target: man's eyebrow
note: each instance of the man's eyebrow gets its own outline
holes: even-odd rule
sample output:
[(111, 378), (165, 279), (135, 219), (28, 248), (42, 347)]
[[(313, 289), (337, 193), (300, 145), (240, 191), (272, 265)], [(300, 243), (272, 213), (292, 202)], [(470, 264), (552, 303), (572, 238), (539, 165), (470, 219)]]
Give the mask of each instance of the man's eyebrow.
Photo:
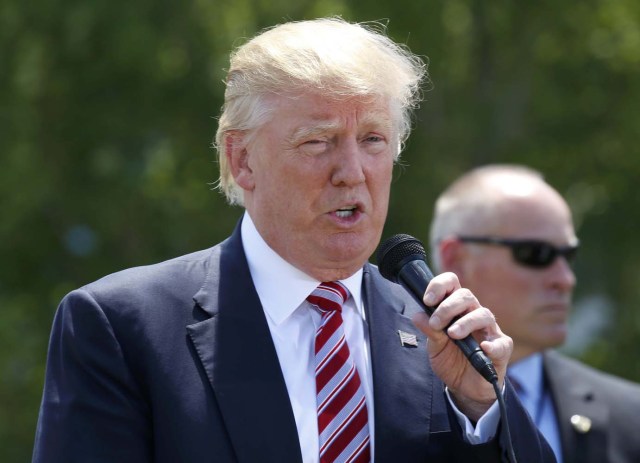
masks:
[(370, 112), (363, 115), (359, 118), (358, 125), (363, 128), (369, 130), (390, 130), (394, 127), (394, 123), (392, 119), (388, 114), (379, 112)]
[(289, 137), (288, 137), (290, 141), (294, 141), (314, 136), (320, 134), (324, 132), (335, 130), (339, 127), (339, 123), (335, 122), (321, 122), (316, 124), (299, 127), (295, 129)]

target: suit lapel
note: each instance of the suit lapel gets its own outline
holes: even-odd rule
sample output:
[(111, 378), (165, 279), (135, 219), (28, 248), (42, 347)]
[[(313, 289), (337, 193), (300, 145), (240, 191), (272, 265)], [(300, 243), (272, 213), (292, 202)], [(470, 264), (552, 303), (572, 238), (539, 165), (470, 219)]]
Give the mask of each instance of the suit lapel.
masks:
[[(403, 301), (402, 297), (394, 297), (394, 293), (404, 289), (385, 280), (367, 263), (364, 273), (363, 282), (367, 322), (369, 327), (373, 380), (375, 421), (375, 459), (376, 463), (389, 462), (413, 462), (417, 455), (423, 456), (427, 454), (428, 437), (433, 420), (438, 421), (437, 417), (430, 419), (433, 389), (433, 378), (427, 362), (426, 339), (407, 317), (403, 315), (404, 305), (398, 306), (399, 301)], [(398, 330), (417, 336), (417, 347), (402, 346)], [(445, 423), (447, 417), (442, 417)]]
[(301, 462), (302, 460), (295, 422), (284, 380), (265, 316), (256, 291), (253, 285), (243, 249), (238, 225), (232, 236), (214, 250), (205, 284), (193, 298), (211, 318), (186, 327), (212, 387), (239, 462), (248, 463), (263, 460), (266, 454), (271, 461)]
[[(187, 331), (210, 382), (239, 462), (248, 463), (263, 460), (266, 454), (273, 461), (302, 462), (296, 426), (284, 380), (266, 320), (246, 262), (238, 226), (231, 237), (213, 250), (206, 281), (194, 299), (210, 318), (188, 326)], [(425, 337), (403, 313), (405, 296), (402, 288), (385, 280), (368, 263), (364, 270), (363, 285), (371, 352), (375, 418), (375, 461), (379, 463), (403, 461), (407, 463), (427, 454), (430, 432), (447, 431), (447, 416), (431, 416), (434, 377), (428, 366)], [(418, 347), (403, 346), (398, 331), (416, 335)]]
[[(607, 461), (607, 430), (609, 426), (609, 412), (607, 407), (596, 399), (596, 395), (589, 384), (575, 377), (569, 364), (556, 353), (547, 351), (544, 355), (544, 369), (556, 409), (559, 425), (563, 450), (563, 458), (565, 462), (581, 461), (586, 463)], [(589, 426), (584, 425), (589, 422)]]

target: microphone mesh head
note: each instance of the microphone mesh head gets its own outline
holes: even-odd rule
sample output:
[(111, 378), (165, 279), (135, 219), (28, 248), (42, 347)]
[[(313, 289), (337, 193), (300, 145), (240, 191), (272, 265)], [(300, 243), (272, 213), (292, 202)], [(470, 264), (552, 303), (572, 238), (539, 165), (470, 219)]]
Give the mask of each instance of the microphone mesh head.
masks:
[(401, 265), (406, 258), (413, 255), (418, 255), (422, 260), (426, 260), (426, 254), (425, 249), (421, 241), (407, 234), (396, 234), (386, 240), (379, 246), (377, 254), (377, 260), (380, 271), (383, 277), (392, 281), (397, 282), (397, 275), (400, 270)]

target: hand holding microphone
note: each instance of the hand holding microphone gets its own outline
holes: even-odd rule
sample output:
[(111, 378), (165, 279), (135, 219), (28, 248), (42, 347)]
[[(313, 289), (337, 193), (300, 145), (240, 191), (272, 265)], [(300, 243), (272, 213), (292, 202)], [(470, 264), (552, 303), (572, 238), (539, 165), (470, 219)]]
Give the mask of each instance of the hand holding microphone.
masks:
[[(513, 349), (512, 339), (501, 332), (492, 314), (486, 309), (482, 309), (476, 298), (467, 290), (462, 289), (456, 276), (452, 273), (438, 276), (436, 282), (426, 263), (426, 255), (423, 244), (411, 235), (399, 234), (391, 237), (381, 244), (378, 250), (377, 259), (381, 274), (386, 278), (401, 285), (414, 296), (429, 317), (441, 315), (444, 320), (443, 332), (431, 326), (430, 322), (416, 323), (430, 338), (429, 350), (433, 369), (448, 387), (457, 391), (455, 395), (457, 404), (470, 419), (477, 421), (486, 411), (494, 400), (488, 400), (485, 383), (475, 372), (469, 373), (468, 363), (491, 384), (499, 405), (502, 424), (501, 431), (506, 439), (508, 460), (513, 463), (517, 463), (512, 441), (505, 401), (499, 384), (499, 376), (504, 377), (508, 361)], [(454, 336), (447, 331), (461, 319), (480, 313), (489, 317), (474, 317), (468, 326)], [(484, 340), (489, 342), (483, 344), (496, 362), (497, 370), (492, 361), (484, 352), (474, 337), (466, 331), (482, 332)], [(427, 304), (422, 300), (428, 287), (435, 297), (432, 304)], [(461, 359), (460, 352), (464, 354), (465, 359)]]
[[(423, 303), (424, 294), (433, 277), (425, 261), (426, 255), (424, 247), (420, 241), (408, 235), (394, 235), (380, 245), (378, 252), (378, 265), (383, 276), (388, 279), (401, 285), (414, 296), (429, 316), (434, 314), (446, 321), (440, 327), (444, 332), (436, 329), (425, 321), (421, 327), (430, 332), (430, 338), (437, 346), (430, 346), (430, 353), (435, 371), (449, 387), (464, 390), (463, 395), (481, 400), (488, 398), (487, 389), (466, 373), (467, 365), (458, 360), (462, 351), (468, 362), (489, 382), (497, 386), (499, 376), (492, 362), (469, 332), (483, 333), (484, 341), (490, 341), (485, 346), (494, 359), (502, 377), (512, 350), (512, 340), (502, 333), (488, 309), (481, 308), (480, 304), (470, 292), (461, 288), (457, 278), (452, 274), (439, 275), (429, 289), (437, 296), (432, 307)], [(461, 334), (446, 333), (452, 325), (463, 329)], [(462, 323), (455, 323), (460, 317)], [(450, 336), (451, 343), (444, 335)]]

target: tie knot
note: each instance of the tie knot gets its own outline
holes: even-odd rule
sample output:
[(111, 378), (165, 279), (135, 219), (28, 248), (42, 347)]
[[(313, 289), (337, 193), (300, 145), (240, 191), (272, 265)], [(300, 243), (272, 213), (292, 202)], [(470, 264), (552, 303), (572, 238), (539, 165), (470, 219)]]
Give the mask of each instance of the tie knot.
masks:
[(334, 281), (332, 282), (323, 282), (307, 297), (307, 301), (318, 308), (321, 312), (325, 313), (333, 311), (341, 311), (343, 303), (347, 300), (349, 293), (348, 289), (343, 284), (338, 281)]

